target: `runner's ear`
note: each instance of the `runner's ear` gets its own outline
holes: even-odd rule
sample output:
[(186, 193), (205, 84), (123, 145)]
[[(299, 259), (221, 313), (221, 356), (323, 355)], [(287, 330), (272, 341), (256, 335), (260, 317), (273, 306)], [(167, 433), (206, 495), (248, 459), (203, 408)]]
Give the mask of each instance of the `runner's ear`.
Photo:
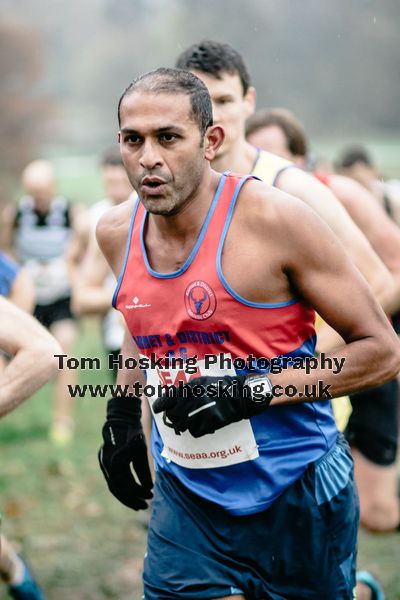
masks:
[(215, 157), (216, 153), (222, 144), (225, 136), (223, 128), (219, 125), (211, 125), (207, 130), (205, 134), (204, 144), (205, 156), (206, 159), (211, 162)]
[(246, 93), (244, 97), (245, 109), (245, 113), (246, 119), (251, 116), (254, 112), (256, 107), (256, 91), (254, 87), (250, 86)]

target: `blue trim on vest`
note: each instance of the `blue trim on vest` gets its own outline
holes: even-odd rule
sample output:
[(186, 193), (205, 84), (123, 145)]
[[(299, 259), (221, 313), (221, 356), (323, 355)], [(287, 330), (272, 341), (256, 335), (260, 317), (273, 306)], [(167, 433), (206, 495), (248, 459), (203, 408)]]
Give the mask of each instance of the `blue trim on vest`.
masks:
[(252, 174), (256, 167), (260, 157), (262, 151), (261, 150), (259, 147), (255, 147), (256, 149), (256, 156), (250, 171), (251, 175)]
[(139, 198), (137, 198), (136, 203), (133, 209), (129, 230), (125, 253), (124, 262), (120, 273), (115, 291), (112, 300), (112, 306), (116, 309), (116, 304), (117, 298), (122, 282), (124, 276), (129, 254), (134, 223), (137, 211), (139, 204)]
[(244, 183), (253, 176), (247, 175), (239, 181), (232, 198), (224, 227), (222, 232), (217, 254), (216, 266), (218, 275), (221, 283), (227, 292), (238, 301), (246, 306), (258, 308), (280, 308), (289, 306), (300, 302), (297, 298), (288, 301), (277, 303), (260, 303), (249, 301), (237, 294), (229, 284), (222, 273), (221, 260), (222, 251), (226, 236), (228, 231), (238, 195)]
[(198, 238), (188, 258), (180, 269), (171, 273), (160, 273), (152, 269), (149, 263), (144, 242), (144, 228), (148, 214), (146, 210), (143, 218), (141, 227), (140, 238), (142, 253), (147, 270), (154, 277), (162, 279), (176, 278), (183, 274), (189, 267), (193, 261), (203, 240), (210, 221), (213, 215), (225, 182), (226, 180), (226, 171), (221, 177), (215, 194), (205, 220), (203, 224)]

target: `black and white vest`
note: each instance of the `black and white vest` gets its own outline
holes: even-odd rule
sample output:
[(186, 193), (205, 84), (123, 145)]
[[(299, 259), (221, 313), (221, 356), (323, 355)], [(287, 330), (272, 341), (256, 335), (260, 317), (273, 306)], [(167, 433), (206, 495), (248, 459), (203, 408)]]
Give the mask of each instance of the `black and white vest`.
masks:
[(17, 257), (27, 270), (35, 285), (37, 304), (46, 305), (70, 296), (70, 285), (67, 274), (67, 267), (65, 257), (67, 247), (71, 237), (71, 225), (70, 204), (65, 198), (58, 196), (53, 199), (47, 213), (41, 213), (35, 207), (33, 197), (25, 196), (20, 200), (15, 220), (15, 246)]

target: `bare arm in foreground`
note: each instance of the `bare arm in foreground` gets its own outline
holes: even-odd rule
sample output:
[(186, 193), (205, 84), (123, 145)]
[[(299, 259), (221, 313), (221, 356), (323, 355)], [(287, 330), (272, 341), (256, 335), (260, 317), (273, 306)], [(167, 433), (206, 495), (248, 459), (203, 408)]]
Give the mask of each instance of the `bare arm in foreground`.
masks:
[(0, 296), (0, 348), (11, 355), (12, 359), (1, 374), (0, 379), (0, 418), (10, 412), (45, 384), (57, 372), (57, 362), (53, 355), (62, 353), (58, 344), (55, 340), (35, 319), (18, 308), (4, 298)]

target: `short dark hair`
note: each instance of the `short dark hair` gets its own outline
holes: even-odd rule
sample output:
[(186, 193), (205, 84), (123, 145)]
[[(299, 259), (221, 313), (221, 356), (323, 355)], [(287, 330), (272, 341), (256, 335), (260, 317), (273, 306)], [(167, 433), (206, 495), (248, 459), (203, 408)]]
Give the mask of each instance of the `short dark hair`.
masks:
[(128, 95), (136, 91), (141, 91), (155, 93), (177, 94), (181, 93), (189, 96), (191, 104), (191, 118), (198, 124), (202, 142), (207, 128), (213, 124), (212, 105), (210, 96), (207, 88), (201, 80), (193, 74), (183, 69), (161, 68), (142, 75), (133, 80), (123, 93), (119, 101), (118, 108), (118, 120), (120, 126), (120, 110), (123, 99)]
[(124, 167), (120, 151), (118, 146), (114, 147), (111, 147), (104, 151), (101, 157), (101, 167), (112, 166), (119, 166)]
[(309, 150), (308, 142), (304, 128), (300, 121), (294, 115), (290, 110), (279, 108), (273, 109), (262, 109), (257, 111), (249, 117), (246, 123), (246, 136), (247, 136), (265, 127), (276, 126), (280, 128), (284, 133), (289, 151), (294, 155), (303, 157), (307, 155)]
[(357, 163), (361, 163), (369, 167), (373, 167), (373, 161), (371, 155), (365, 147), (358, 145), (360, 146), (351, 146), (343, 149), (338, 159), (335, 164), (338, 168), (349, 168), (353, 166)]
[(249, 72), (241, 55), (227, 43), (221, 43), (209, 40), (205, 40), (197, 44), (191, 46), (180, 54), (176, 62), (176, 67), (188, 70), (194, 70), (213, 75), (216, 79), (221, 79), (221, 74), (225, 73), (234, 74), (238, 74), (242, 85), (244, 95), (246, 94), (251, 84)]

